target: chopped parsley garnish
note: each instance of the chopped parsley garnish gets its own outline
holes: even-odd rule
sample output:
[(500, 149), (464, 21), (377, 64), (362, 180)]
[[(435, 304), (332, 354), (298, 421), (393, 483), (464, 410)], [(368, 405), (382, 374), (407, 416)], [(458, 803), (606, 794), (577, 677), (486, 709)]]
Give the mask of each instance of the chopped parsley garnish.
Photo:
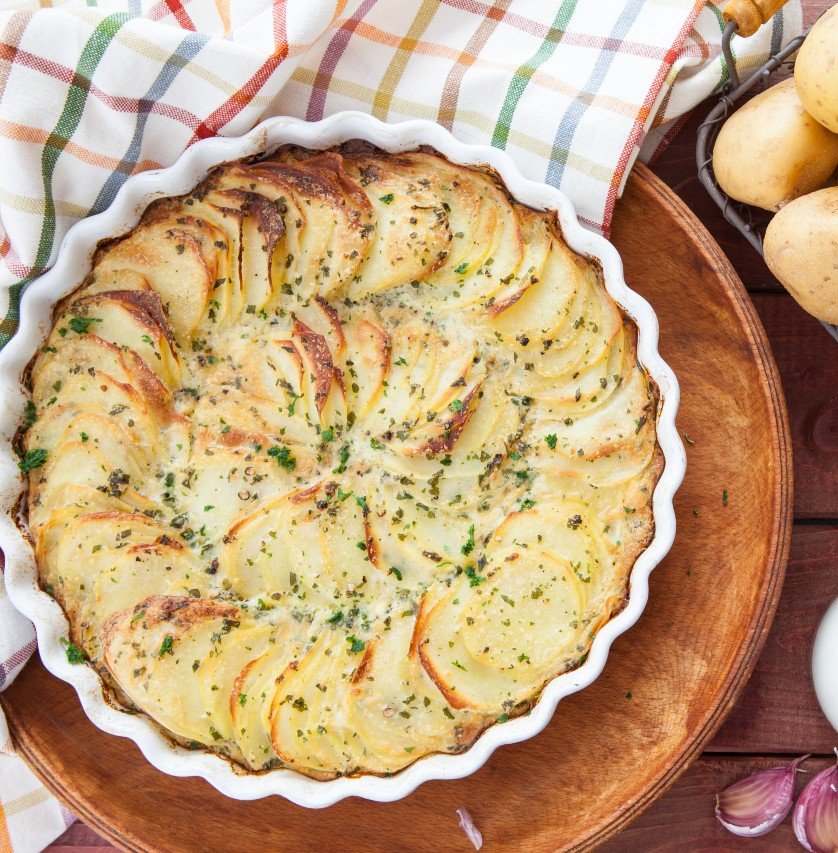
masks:
[(383, 450), (386, 446), (378, 439), (374, 437), (370, 439), (370, 445), (372, 449), (377, 450)]
[(346, 464), (349, 458), (349, 444), (344, 444), (340, 451), (339, 465), (331, 472), (333, 473), (343, 473), (346, 469)]
[(142, 609), (135, 614), (130, 621), (130, 626), (144, 617), (146, 613), (146, 609)]
[(464, 274), (468, 268), (468, 262), (463, 262), (457, 266), (453, 271), (457, 274)]
[(89, 438), (88, 434), (86, 432), (82, 431), (81, 433), (80, 431), (80, 436), (82, 443), (84, 443), (88, 442)]
[(467, 671), (465, 667), (456, 660), (451, 661), (455, 667), (463, 671)]
[(353, 635), (349, 635), (346, 639), (350, 646), (348, 650), (349, 653), (354, 654), (359, 653), (365, 649), (365, 642), (357, 638)]
[(160, 648), (158, 652), (158, 657), (161, 658), (167, 654), (173, 654), (172, 647), (174, 638), (172, 634), (167, 634), (164, 638)]
[(470, 580), (470, 587), (475, 587), (482, 583), (486, 582), (486, 578), (477, 574), (475, 567), (472, 564), (465, 568), (465, 574)]
[(35, 405), (30, 399), (26, 404), (24, 412), (25, 425), (27, 428), (33, 425), (37, 418), (37, 410)]
[(389, 569), (389, 573), (394, 575), (397, 579), (400, 583), (403, 579), (402, 571), (396, 567), (392, 567)]
[(378, 199), (384, 204), (389, 205), (394, 199), (394, 193), (387, 193)]
[(467, 541), (461, 548), (461, 554), (468, 556), (472, 552), (475, 546), (475, 540), (474, 536), (475, 532), (475, 526), (473, 523), (469, 528)]
[(83, 650), (65, 638), (61, 638), (61, 642), (65, 649), (67, 659), (70, 664), (81, 664), (87, 660), (87, 655)]
[(238, 696), (239, 705), (242, 707), (246, 705), (247, 701), (247, 694), (243, 693), (239, 693)]
[(18, 464), (20, 470), (25, 473), (43, 466), (47, 458), (47, 450), (42, 448), (29, 449)]
[(91, 324), (102, 322), (101, 318), (96, 318), (76, 316), (69, 319), (69, 325), (72, 330), (81, 335), (87, 333)]
[(296, 460), (293, 454), (287, 446), (275, 445), (267, 450), (267, 455), (274, 457), (277, 461), (280, 467), (287, 471), (291, 471), (295, 469), (296, 465)]
[(552, 450), (556, 449), (557, 443), (557, 434), (549, 434), (545, 436), (545, 441), (548, 447)]
[(334, 428), (330, 427), (321, 431), (320, 437), (322, 442), (326, 443), (330, 442), (334, 440)]
[(724, 489), (722, 493), (722, 501), (723, 505), (727, 506), (728, 504), (728, 493), (727, 489)]
[(326, 620), (327, 624), (336, 624), (340, 622), (343, 618), (343, 612), (339, 610)]
[(448, 409), (455, 412), (460, 412), (463, 408), (463, 403), (461, 399), (456, 399), (449, 403)]

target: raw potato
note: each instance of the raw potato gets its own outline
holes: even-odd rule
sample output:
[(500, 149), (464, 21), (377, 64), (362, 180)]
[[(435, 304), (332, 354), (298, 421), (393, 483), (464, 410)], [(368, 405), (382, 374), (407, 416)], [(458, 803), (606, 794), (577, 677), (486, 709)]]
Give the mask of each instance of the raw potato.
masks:
[(795, 65), (794, 78), (798, 95), (806, 110), (823, 125), (838, 134), (838, 4), (824, 14), (813, 26), (798, 54)]
[(827, 130), (805, 111), (797, 95), (794, 80), (787, 80), (763, 92), (734, 113), (723, 125), (713, 150), (713, 167), (718, 181), (725, 193), (742, 202), (775, 211), (790, 201), (822, 187), (838, 165), (838, 135)]
[(829, 187), (795, 200), (782, 209), (772, 220), (767, 229), (764, 243), (765, 259), (771, 270), (803, 308), (821, 320), (834, 324), (838, 323), (838, 187)]

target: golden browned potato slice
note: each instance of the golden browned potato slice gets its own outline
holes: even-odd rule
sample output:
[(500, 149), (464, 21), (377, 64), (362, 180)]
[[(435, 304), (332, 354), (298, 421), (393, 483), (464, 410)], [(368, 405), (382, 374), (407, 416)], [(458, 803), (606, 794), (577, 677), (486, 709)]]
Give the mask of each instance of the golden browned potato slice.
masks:
[(445, 263), (425, 280), (434, 286), (434, 299), (438, 301), (437, 311), (456, 312), (469, 305), (487, 303), (501, 294), (515, 276), (523, 273), (524, 247), (521, 221), (508, 197), (492, 176), (476, 171), (458, 169), (440, 158), (424, 153), (398, 155), (405, 171), (411, 168), (418, 169), (444, 203), (452, 238)]
[(228, 694), (232, 730), (238, 747), (248, 764), (254, 768), (270, 767), (277, 759), (271, 743), (271, 710), (282, 674), (302, 656), (306, 641), (303, 632), (306, 626), (284, 619), (274, 628), (263, 651), (247, 663), (234, 680), (231, 690)]
[(115, 614), (106, 621), (101, 633), (104, 662), (113, 678), (133, 703), (174, 734), (182, 738), (210, 745), (222, 739), (207, 711), (200, 688), (200, 665), (217, 650), (221, 636), (239, 630), (242, 617), (241, 610), (232, 604), (191, 597), (154, 596), (140, 601), (132, 608)]
[[(57, 510), (46, 526), (39, 548), (44, 581), (52, 585), (54, 592), (71, 615), (75, 615), (77, 609), (89, 596), (89, 592), (98, 576), (104, 571), (115, 568), (126, 549), (135, 546), (150, 546), (160, 541), (176, 542), (186, 552), (185, 543), (178, 539), (173, 530), (141, 514), (113, 511), (95, 512), (77, 516)], [(50, 536), (53, 525), (57, 534)], [(48, 551), (44, 546), (50, 544)]]
[(535, 545), (526, 548), (515, 546), (494, 551), (487, 564), (462, 574), (443, 598), (426, 611), (424, 602), (418, 618), (417, 649), (423, 667), (452, 706), (491, 713), (502, 707), (507, 713), (526, 700), (549, 678), (565, 669), (574, 657), (583, 632), (584, 593), (568, 559)]
[[(234, 632), (222, 633), (212, 653), (199, 663), (198, 672), (199, 689), (206, 712), (222, 739), (235, 742), (241, 734), (234, 726), (233, 716), (235, 707), (243, 707), (250, 698), (247, 694), (238, 692), (239, 678), (249, 664), (265, 653), (276, 634), (276, 626), (264, 619), (261, 623), (241, 627)], [(256, 696), (252, 698), (256, 705)]]
[(507, 342), (517, 341), (523, 351), (531, 346), (533, 350), (543, 348), (542, 341), (555, 339), (571, 314), (579, 316), (574, 309), (587, 294), (584, 270), (578, 265), (572, 252), (564, 245), (554, 241), (537, 282), (518, 294), (518, 298), (499, 301), (489, 310), (493, 318), (492, 325)]
[(239, 519), (229, 530), (219, 558), (227, 573), (233, 589), (248, 598), (260, 595), (277, 595), (309, 604), (340, 603), (348, 597), (359, 599), (374, 597), (378, 572), (368, 553), (367, 532), (360, 495), (341, 498), (336, 489), (331, 495), (320, 485), (308, 489), (293, 491), (260, 507)]
[(299, 662), (287, 667), (277, 682), (270, 711), (270, 733), (273, 749), (285, 765), (299, 769), (330, 774), (335, 772), (350, 773), (358, 767), (353, 754), (358, 749), (357, 734), (344, 724), (334, 710), (344, 704), (354, 673), (361, 661), (363, 643), (339, 630), (327, 628)]
[(300, 295), (303, 300), (317, 294), (325, 296), (352, 280), (365, 256), (370, 236), (375, 226), (375, 215), (367, 197), (345, 172), (341, 156), (328, 152), (299, 162), (277, 159), (262, 161), (252, 167), (255, 171), (276, 177), (290, 188), (298, 207), (305, 212), (305, 225), (299, 236), (299, 261), (293, 257), (289, 268), (297, 275), (288, 283), (293, 293)]
[(175, 337), (182, 345), (188, 343), (205, 313), (218, 273), (215, 262), (208, 264), (206, 253), (214, 251), (212, 238), (217, 238), (216, 229), (207, 227), (205, 241), (195, 236), (196, 228), (188, 229), (169, 219), (140, 226), (124, 239), (101, 250), (95, 259), (93, 272), (97, 279), (101, 276), (118, 277), (126, 271), (143, 277), (159, 295)]
[(385, 158), (371, 163), (365, 158), (350, 158), (346, 160), (347, 170), (365, 192), (374, 211), (376, 225), (365, 262), (360, 267), (348, 288), (348, 295), (355, 300), (415, 281), (422, 281), (442, 265), (446, 258), (451, 237), (447, 215), (440, 197), (421, 182), (392, 167)]
[(359, 317), (353, 319), (346, 329), (347, 340), (346, 355), (341, 364), (343, 374), (348, 406), (356, 418), (365, 418), (380, 401), (391, 367), (392, 340), (377, 317)]
[[(645, 376), (640, 370), (634, 369), (619, 382), (611, 381), (615, 388), (602, 405), (587, 411), (577, 411), (570, 405), (561, 405), (534, 418), (529, 429), (529, 435), (534, 449), (533, 464), (535, 468), (551, 475), (584, 480), (598, 487), (617, 484), (638, 476), (650, 461), (655, 448), (654, 424), (650, 419), (654, 409), (655, 398)], [(546, 442), (547, 435), (556, 437), (552, 447)]]
[(146, 364), (171, 391), (180, 384), (181, 373), (180, 360), (175, 350), (175, 342), (157, 292), (133, 291), (103, 292), (77, 300), (68, 306), (66, 313), (58, 319), (59, 329), (63, 326), (72, 329), (73, 323), (85, 323), (88, 331), (123, 350), (130, 350), (142, 359)]
[(516, 303), (527, 290), (541, 279), (555, 242), (555, 232), (557, 227), (551, 220), (550, 216), (520, 206), (515, 209), (522, 230), (523, 246), (522, 259), (518, 268), (500, 281), (504, 288), (487, 301), (486, 306), (490, 315), (495, 317)]
[[(485, 722), (484, 718), (467, 710), (453, 709), (410, 651), (416, 619), (411, 612), (394, 613), (366, 645), (361, 662), (353, 675), (350, 690), (342, 696), (341, 718), (346, 720), (345, 731), (339, 732), (341, 751), (350, 757), (348, 763), (363, 766), (376, 773), (394, 772), (417, 758), (434, 751), (456, 751), (460, 743), (470, 741)], [(334, 740), (334, 726), (329, 730)]]
[(120, 552), (112, 551), (107, 555), (92, 562), (104, 566), (90, 586), (79, 616), (82, 629), (80, 638), (88, 656), (95, 659), (101, 656), (98, 635), (105, 621), (116, 612), (135, 607), (137, 601), (155, 595), (188, 595), (199, 597), (207, 593), (209, 578), (197, 557), (180, 540), (162, 536), (152, 542), (136, 542)]

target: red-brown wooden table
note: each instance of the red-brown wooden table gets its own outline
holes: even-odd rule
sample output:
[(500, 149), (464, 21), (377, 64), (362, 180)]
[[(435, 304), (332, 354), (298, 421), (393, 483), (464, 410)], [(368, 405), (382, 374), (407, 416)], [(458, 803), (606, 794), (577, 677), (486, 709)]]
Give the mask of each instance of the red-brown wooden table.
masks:
[[(838, 348), (817, 322), (795, 304), (740, 235), (726, 223), (695, 177), (695, 131), (711, 106), (711, 101), (697, 108), (690, 121), (654, 167), (654, 171), (690, 206), (725, 250), (751, 294), (772, 346), (786, 395), (794, 447), (795, 487), (795, 525), (787, 575), (775, 621), (759, 662), (736, 707), (711, 744), (672, 789), (631, 826), (602, 848), (608, 852), (750, 850), (761, 853), (802, 849), (795, 842), (788, 819), (775, 832), (754, 842), (734, 837), (720, 827), (713, 815), (714, 793), (729, 782), (756, 769), (782, 763), (787, 757), (808, 753), (825, 758), (832, 755), (838, 736), (821, 714), (812, 688), (809, 663), (812, 641), (820, 617), (838, 593)], [(111, 845), (79, 821), (47, 850), (75, 853)], [(804, 0), (804, 15), (807, 26), (831, 3), (821, 0)]]

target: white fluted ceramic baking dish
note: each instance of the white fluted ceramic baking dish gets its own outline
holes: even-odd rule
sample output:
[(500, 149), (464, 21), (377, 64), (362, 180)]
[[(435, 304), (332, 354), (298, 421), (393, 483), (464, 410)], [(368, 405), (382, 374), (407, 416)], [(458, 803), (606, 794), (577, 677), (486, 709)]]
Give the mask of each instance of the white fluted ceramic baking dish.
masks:
[[(46, 669), (73, 686), (89, 719), (103, 731), (133, 740), (152, 765), (173, 776), (200, 776), (229, 797), (247, 800), (278, 794), (303, 807), (320, 808), (352, 795), (376, 801), (392, 801), (404, 797), (426, 780), (463, 778), (480, 768), (497, 747), (533, 737), (547, 725), (561, 699), (591, 684), (603, 670), (611, 643), (638, 620), (648, 600), (648, 576), (670, 549), (675, 533), (673, 497), (685, 473), (685, 453), (674, 423), (680, 392), (674, 373), (658, 354), (658, 321), (650, 305), (626, 286), (619, 254), (606, 239), (581, 227), (569, 199), (559, 190), (524, 178), (506, 153), (491, 147), (463, 144), (438, 125), (418, 120), (388, 125), (361, 113), (344, 112), (315, 123), (280, 117), (267, 120), (242, 138), (210, 138), (191, 147), (170, 168), (145, 172), (127, 180), (108, 210), (77, 223), (65, 236), (55, 266), (28, 287), (22, 299), (19, 331), (0, 354), (0, 503), (0, 546), (5, 556), (5, 580), (12, 603), (36, 625), (39, 652)], [(628, 605), (598, 631), (585, 664), (550, 681), (530, 714), (490, 728), (464, 753), (428, 755), (392, 777), (363, 776), (319, 782), (286, 768), (251, 776), (214, 753), (187, 750), (172, 743), (148, 716), (123, 714), (107, 700), (100, 678), (91, 667), (70, 665), (59, 639), (68, 634), (68, 623), (59, 605), (39, 588), (33, 551), (16, 523), (16, 507), (24, 485), (11, 444), (28, 396), (20, 376), (51, 328), (53, 305), (84, 279), (98, 241), (130, 231), (148, 204), (158, 197), (185, 194), (218, 164), (262, 153), (287, 142), (319, 150), (357, 137), (393, 153), (429, 144), (457, 164), (487, 164), (499, 173), (512, 195), (525, 205), (558, 211), (562, 231), (570, 248), (600, 261), (607, 291), (636, 322), (639, 330), (638, 358), (660, 389), (657, 436), (666, 464), (653, 494), (654, 537), (631, 571)]]

